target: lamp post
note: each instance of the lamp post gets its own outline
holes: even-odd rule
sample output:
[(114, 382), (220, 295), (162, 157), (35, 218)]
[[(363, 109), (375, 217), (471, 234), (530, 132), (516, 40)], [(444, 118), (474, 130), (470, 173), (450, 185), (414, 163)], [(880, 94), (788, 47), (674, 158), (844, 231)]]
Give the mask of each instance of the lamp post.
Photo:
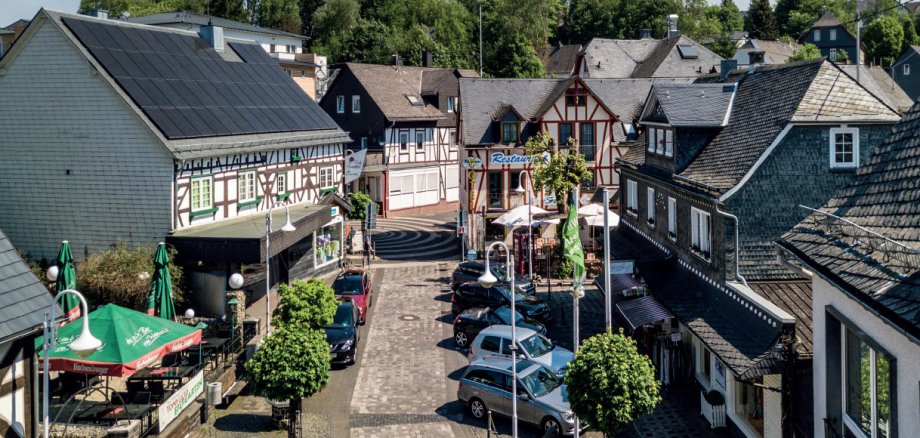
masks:
[[(57, 326), (56, 322), (58, 302), (61, 297), (68, 294), (77, 296), (81, 304), (83, 315), (81, 335), (67, 346), (78, 356), (82, 358), (90, 356), (102, 346), (102, 342), (91, 334), (89, 327), (89, 315), (87, 302), (81, 293), (72, 289), (67, 289), (57, 293), (45, 314), (45, 319), (43, 325), (43, 386), (44, 390), (43, 397), (43, 437), (48, 438), (50, 430), (49, 414), (50, 396), (49, 383), (50, 363), (49, 356), (56, 346)], [(56, 277), (55, 273), (48, 272), (48, 277)]]
[(272, 216), (271, 218), (272, 209), (280, 205), (285, 207), (286, 215), (286, 223), (279, 229), (284, 232), (291, 232), (297, 229), (291, 224), (289, 207), (284, 201), (278, 201), (271, 204), (266, 215), (265, 250), (265, 259), (266, 277), (265, 281), (266, 289), (266, 335), (271, 334), (271, 319), (270, 292), (271, 287), (270, 274), (270, 260), (271, 256), (270, 249), (270, 237), (272, 225)]
[(603, 189), (604, 205), (604, 224), (603, 228), (604, 232), (604, 270), (603, 268), (604, 276), (605, 311), (606, 329), (612, 329), (612, 316), (610, 282), (610, 263), (609, 208), (609, 193), (606, 187)]
[(516, 323), (513, 316), (516, 315), (516, 305), (515, 277), (513, 268), (513, 256), (507, 245), (500, 241), (496, 241), (489, 245), (484, 254), (485, 258), (485, 269), (483, 274), (478, 279), (479, 284), (487, 290), (497, 283), (498, 279), (491, 273), (489, 261), (489, 254), (493, 248), (497, 245), (505, 249), (506, 255), (506, 271), (509, 278), (510, 303), (512, 317), (511, 330), (511, 336), (512, 340), (510, 348), (512, 361), (512, 438), (517, 438), (518, 425), (517, 406), (517, 370), (516, 366), (517, 358), (517, 352)]
[[(533, 202), (532, 201), (533, 193), (529, 186), (527, 191), (529, 192), (528, 201), (528, 247), (527, 251), (528, 257), (528, 275), (533, 282), (532, 261), (532, 206)], [(532, 178), (528, 171), (524, 170), (519, 173), (519, 184), (515, 191), (516, 193), (524, 195), (525, 190), (522, 184), (523, 176), (526, 172), (529, 178)]]

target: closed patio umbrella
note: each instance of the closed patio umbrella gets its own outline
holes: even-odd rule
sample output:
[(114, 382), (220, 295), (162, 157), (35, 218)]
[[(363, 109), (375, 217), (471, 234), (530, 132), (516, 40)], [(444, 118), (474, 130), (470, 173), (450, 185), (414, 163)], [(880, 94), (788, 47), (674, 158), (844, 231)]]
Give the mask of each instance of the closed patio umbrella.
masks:
[[(68, 241), (63, 241), (56, 261), (56, 265), (58, 269), (58, 274), (56, 282), (56, 288), (57, 292), (69, 289), (76, 289), (76, 277), (72, 253)], [(72, 321), (80, 316), (80, 303), (77, 297), (71, 294), (65, 294), (61, 300), (61, 306), (67, 319)]]
[(170, 320), (175, 320), (175, 311), (174, 302), (172, 297), (171, 278), (168, 266), (169, 259), (164, 243), (159, 243), (154, 260), (154, 272), (150, 288), (150, 292), (146, 312), (150, 315), (156, 315), (162, 318)]

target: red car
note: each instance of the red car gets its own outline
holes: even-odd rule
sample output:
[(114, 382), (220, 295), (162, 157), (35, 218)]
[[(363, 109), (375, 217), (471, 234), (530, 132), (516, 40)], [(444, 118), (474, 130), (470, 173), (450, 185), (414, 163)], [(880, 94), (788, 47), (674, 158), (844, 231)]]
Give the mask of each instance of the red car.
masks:
[(371, 295), (373, 290), (368, 273), (361, 270), (349, 270), (342, 274), (334, 281), (332, 285), (337, 299), (347, 299), (352, 301), (359, 310), (359, 324), (365, 325), (367, 309), (372, 305), (372, 299)]

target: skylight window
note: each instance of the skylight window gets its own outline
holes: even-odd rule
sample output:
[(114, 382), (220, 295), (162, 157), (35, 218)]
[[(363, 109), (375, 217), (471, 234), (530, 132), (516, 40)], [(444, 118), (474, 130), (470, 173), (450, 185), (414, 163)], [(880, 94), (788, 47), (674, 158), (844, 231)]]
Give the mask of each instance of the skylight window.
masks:
[(682, 59), (697, 59), (698, 55), (693, 46), (685, 45), (678, 45), (678, 50)]
[(422, 100), (421, 96), (415, 95), (406, 95), (407, 98), (412, 106), (423, 106), (424, 104), (423, 100)]

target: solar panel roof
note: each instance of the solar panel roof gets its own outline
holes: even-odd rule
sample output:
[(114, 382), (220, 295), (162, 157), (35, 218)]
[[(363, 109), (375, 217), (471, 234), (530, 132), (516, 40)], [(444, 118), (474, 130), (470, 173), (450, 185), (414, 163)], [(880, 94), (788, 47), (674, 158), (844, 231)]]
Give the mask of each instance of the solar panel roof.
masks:
[(232, 42), (228, 45), (244, 62), (226, 61), (200, 37), (155, 28), (147, 29), (63, 16), (64, 23), (117, 83), (169, 140), (234, 135), (339, 129), (335, 123), (277, 64), (262, 48), (254, 44)]

